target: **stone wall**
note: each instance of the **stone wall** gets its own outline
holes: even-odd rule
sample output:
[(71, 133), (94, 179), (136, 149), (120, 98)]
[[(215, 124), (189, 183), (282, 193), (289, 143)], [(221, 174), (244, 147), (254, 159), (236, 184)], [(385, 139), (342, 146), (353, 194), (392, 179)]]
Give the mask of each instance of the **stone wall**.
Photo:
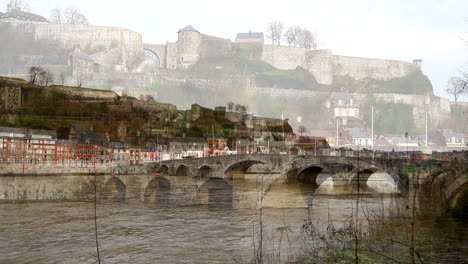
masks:
[(426, 96), (422, 95), (393, 94), (382, 93), (384, 94), (373, 94), (376, 98), (385, 100), (386, 102), (401, 103), (413, 106), (413, 118), (418, 126), (423, 126), (425, 122), (425, 114), (428, 110), (429, 119), (430, 124), (437, 124), (440, 122), (449, 118), (451, 109), (449, 100), (442, 98), (434, 96), (430, 98), (430, 104), (426, 106), (425, 102)]
[(363, 58), (333, 55), (332, 60), (333, 74), (343, 76), (347, 75), (356, 79), (370, 78), (378, 80), (388, 80), (394, 78), (400, 78), (406, 76), (411, 73), (416, 72), (420, 70), (419, 66), (404, 61), (388, 60), (367, 58)]
[(115, 92), (108, 90), (104, 90), (84, 88), (73, 87), (63, 86), (51, 86), (46, 89), (48, 89), (52, 91), (62, 93), (68, 96), (72, 96), (81, 97), (85, 99), (101, 100), (108, 101), (114, 101), (118, 96)]
[[(372, 95), (378, 99), (382, 99), (388, 102), (397, 103), (401, 103), (413, 106), (413, 118), (418, 126), (423, 126), (425, 122), (425, 113), (427, 109), (430, 118), (429, 122), (432, 124), (436, 124), (448, 118), (451, 110), (449, 100), (434, 96), (430, 97), (430, 103), (427, 107), (425, 103), (426, 95), (397, 94), (381, 93)], [(285, 89), (262, 87), (259, 87), (247, 90), (247, 96), (254, 96), (259, 93), (266, 93), (274, 97), (282, 98), (282, 100), (295, 100), (299, 98), (308, 100), (312, 100), (318, 98), (325, 98), (330, 97), (330, 93), (304, 90)], [(352, 96), (355, 102), (362, 102), (368, 96), (365, 94), (353, 93)], [(294, 115), (300, 115), (304, 116), (309, 113), (294, 112)]]
[(160, 63), (160, 65), (158, 66), (165, 68), (166, 66), (166, 45), (154, 44), (143, 44), (145, 50), (148, 50), (154, 53), (158, 56)]
[(264, 45), (263, 49), (262, 60), (280, 69), (287, 70), (294, 69), (298, 67), (302, 67), (308, 69), (314, 76), (320, 84), (330, 85), (333, 81), (333, 76), (349, 76), (356, 79), (370, 78), (378, 80), (386, 80), (394, 78), (400, 78), (421, 70), (421, 60), (417, 60), (413, 63), (401, 61), (367, 58), (333, 55), (331, 50), (324, 50), (306, 51), (302, 48), (283, 46)]
[(315, 51), (311, 51), (307, 52), (307, 69), (313, 74), (316, 79), (318, 83), (328, 85), (333, 82), (333, 68), (332, 59), (333, 55), (331, 50), (317, 50)]
[(102, 46), (103, 48), (118, 47), (122, 47), (133, 53), (142, 53), (143, 49), (142, 39), (139, 33), (123, 28), (82, 25), (60, 24), (55, 24), (38, 22), (20, 21), (12, 22), (18, 30), (34, 34), (36, 39), (44, 39), (60, 43), (63, 47), (69, 49), (79, 47), (83, 49), (94, 48)]
[(178, 43), (178, 68), (183, 69), (187, 69), (198, 61), (200, 57), (199, 49), (201, 44), (201, 34), (196, 31), (179, 31), (177, 45)]
[(279, 69), (287, 70), (294, 69), (299, 66), (303, 67), (305, 64), (305, 49), (301, 48), (291, 47), (286, 46), (264, 45), (263, 48), (262, 60), (270, 64)]
[(201, 58), (216, 57), (222, 57), (229, 56), (231, 53), (231, 42), (229, 39), (225, 39), (212, 36), (203, 34), (201, 36), (201, 43), (199, 49), (199, 53)]
[(167, 69), (177, 69), (178, 51), (178, 47), (177, 43), (167, 43), (166, 50), (166, 60), (165, 64)]

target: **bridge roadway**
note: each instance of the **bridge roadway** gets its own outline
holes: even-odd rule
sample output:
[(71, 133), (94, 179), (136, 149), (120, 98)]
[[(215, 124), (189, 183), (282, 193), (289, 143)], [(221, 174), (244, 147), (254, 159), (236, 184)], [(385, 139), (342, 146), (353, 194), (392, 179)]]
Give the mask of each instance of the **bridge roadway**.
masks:
[(210, 157), (163, 161), (152, 164), (154, 170), (159, 171), (164, 175), (179, 176), (189, 176), (201, 178), (217, 178), (231, 180), (233, 173), (245, 173), (254, 165), (261, 164), (262, 172), (277, 175), (271, 180), (275, 181), (280, 177), (285, 177), (290, 179), (297, 177), (301, 179), (305, 177), (313, 177), (308, 181), (313, 183), (318, 173), (327, 173), (331, 175), (347, 173), (350, 177), (355, 177), (358, 173), (364, 175), (369, 175), (376, 172), (385, 172), (389, 174), (398, 185), (402, 184), (402, 168), (406, 165), (420, 165), (420, 161), (401, 159), (402, 158), (384, 159), (373, 159), (369, 157), (316, 156), (289, 155), (270, 154), (242, 154), (238, 155), (230, 155)]
[[(137, 200), (159, 204), (168, 203), (173, 205), (214, 204), (219, 202), (236, 206), (258, 206), (258, 193), (271, 198), (281, 194), (274, 191), (280, 188), (302, 188), (311, 194), (320, 188), (318, 182), (325, 179), (326, 194), (333, 194), (346, 186), (345, 190), (355, 194), (355, 186), (369, 187), (371, 192), (381, 191), (370, 185), (379, 183), (377, 179), (384, 179), (396, 191), (407, 197), (413, 193), (418, 193), (418, 200), (432, 203), (430, 211), (439, 205), (452, 208), (464, 200), (468, 189), (468, 151), (447, 161), (432, 160), (428, 161), (408, 160), (400, 158), (383, 158), (331, 156), (317, 156), (248, 154), (164, 161), (150, 164), (119, 167), (112, 167), (112, 173), (103, 173), (96, 177), (94, 174), (78, 175), (59, 174), (49, 175), (3, 175), (0, 179), (0, 200), (82, 200), (93, 199), (95, 185), (102, 199)], [(373, 181), (367, 180), (374, 174)], [(159, 178), (154, 172), (161, 172)], [(293, 184), (289, 186), (280, 186), (283, 184)], [(376, 174), (382, 172), (389, 175)]]
[[(246, 173), (255, 165), (261, 164), (260, 173), (269, 174), (268, 177), (262, 177), (262, 184), (266, 193), (273, 183), (302, 183), (314, 185), (319, 174), (324, 173), (330, 175), (332, 184), (340, 184), (344, 182), (351, 185), (362, 184), (366, 187), (367, 181), (372, 174), (379, 172), (387, 173), (393, 180), (396, 188), (404, 195), (409, 195), (417, 185), (422, 198), (424, 192), (428, 197), (423, 198), (431, 200), (436, 203), (443, 201), (444, 206), (454, 207), (459, 199), (468, 189), (468, 152), (462, 152), (455, 155), (448, 161), (433, 160), (427, 161), (397, 157), (378, 158), (353, 156), (315, 156), (267, 154), (245, 154), (163, 161), (158, 163), (151, 164), (153, 170), (160, 172), (162, 176), (189, 176), (197, 180), (197, 184), (200, 188), (211, 179), (224, 180), (221, 182), (233, 183), (233, 176), (237, 173)], [(422, 169), (417, 173), (409, 173), (404, 169), (409, 167)], [(436, 195), (433, 191), (434, 187), (439, 191)]]

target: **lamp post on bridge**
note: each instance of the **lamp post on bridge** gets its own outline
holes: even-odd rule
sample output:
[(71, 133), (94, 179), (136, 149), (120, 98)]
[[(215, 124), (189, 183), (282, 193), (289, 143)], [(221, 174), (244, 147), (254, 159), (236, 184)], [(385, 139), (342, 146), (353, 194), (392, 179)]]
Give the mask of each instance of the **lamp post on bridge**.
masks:
[(406, 158), (407, 162), (409, 157), (408, 156), (408, 136), (409, 138), (408, 132), (405, 132), (406, 144)]

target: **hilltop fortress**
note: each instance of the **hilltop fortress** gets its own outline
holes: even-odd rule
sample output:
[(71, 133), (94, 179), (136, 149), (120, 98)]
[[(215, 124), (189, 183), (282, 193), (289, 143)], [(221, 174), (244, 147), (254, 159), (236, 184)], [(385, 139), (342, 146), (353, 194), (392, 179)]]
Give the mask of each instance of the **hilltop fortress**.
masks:
[[(40, 16), (8, 8), (7, 13), (0, 13), (0, 26), (7, 26), (20, 33), (24, 33), (34, 39), (48, 42), (59, 46), (64, 50), (66, 59), (61, 61), (49, 60), (45, 54), (20, 55), (21, 66), (0, 74), (27, 79), (30, 66), (40, 66), (52, 72), (55, 77), (61, 76), (62, 83), (101, 89), (111, 89), (119, 93), (124, 92), (134, 96), (151, 94), (171, 103), (187, 107), (194, 103), (200, 103), (212, 107), (234, 100), (250, 106), (250, 110), (261, 114), (278, 115), (277, 111), (282, 111), (291, 116), (310, 115), (311, 100), (323, 96), (313, 106), (329, 113), (332, 109), (325, 109), (323, 103), (337, 92), (348, 93), (356, 103), (371, 93), (389, 102), (410, 105), (414, 121), (420, 126), (424, 123), (424, 114), (427, 108), (424, 103), (427, 96), (431, 97), (430, 116), (435, 124), (448, 118), (451, 109), (448, 100), (434, 96), (431, 83), (422, 72), (422, 60), (416, 59), (412, 62), (336, 55), (330, 50), (307, 50), (303, 48), (265, 44), (264, 33), (260, 32), (238, 33), (234, 40), (204, 34), (190, 25), (177, 30), (177, 41), (161, 44), (144, 43), (140, 33), (121, 28), (85, 25), (55, 24)], [(280, 84), (274, 80), (265, 82), (263, 78), (269, 78), (279, 71), (286, 80), (299, 72), (312, 76), (314, 85), (307, 87), (301, 83), (291, 88), (289, 83)], [(254, 68), (244, 72), (223, 70), (224, 65), (218, 64), (224, 57), (228, 62), (230, 58), (241, 59), (242, 63), (266, 66), (261, 74)], [(362, 114), (353, 107), (346, 107), (331, 116), (335, 118), (353, 118), (362, 119)], [(376, 89), (386, 81), (399, 89)], [(288, 102), (290, 109), (279, 109), (279, 102)], [(197, 70), (197, 65), (209, 61), (208, 66)], [(299, 108), (298, 99), (310, 100)], [(265, 105), (276, 109), (265, 112)], [(263, 82), (257, 77), (262, 74)], [(215, 94), (214, 98), (206, 94)], [(302, 75), (294, 80), (301, 79)]]
[(177, 42), (164, 45), (144, 44), (144, 48), (158, 58), (160, 66), (171, 69), (187, 69), (203, 58), (228, 56), (243, 50), (251, 52), (250, 57), (257, 57), (279, 69), (288, 70), (300, 67), (309, 70), (320, 84), (328, 85), (333, 82), (333, 76), (349, 76), (358, 80), (368, 78), (379, 80), (388, 80), (394, 78), (400, 78), (412, 73), (421, 71), (422, 60), (416, 58), (412, 63), (401, 61), (354, 57), (334, 55), (331, 50), (307, 50), (303, 48), (286, 46), (268, 45), (264, 44), (264, 34), (260, 32), (256, 33), (239, 33), (234, 43), (229, 40), (203, 34), (191, 26), (179, 29)]
[[(164, 44), (144, 44), (140, 34), (124, 28), (106, 27), (87, 25), (55, 24), (40, 16), (8, 8), (7, 13), (0, 13), (0, 23), (7, 23), (15, 27), (18, 31), (30, 34), (37, 40), (46, 40), (60, 45), (65, 49), (83, 52), (76, 60), (91, 61), (97, 64), (100, 73), (109, 72), (141, 72), (149, 69), (160, 68), (179, 70), (185, 70), (189, 69), (200, 60), (213, 57), (224, 57), (236, 54), (246, 54), (250, 58), (260, 59), (279, 69), (287, 70), (301, 67), (311, 72), (319, 84), (330, 85), (334, 76), (348, 76), (357, 80), (367, 78), (378, 80), (385, 80), (404, 77), (411, 73), (421, 71), (422, 60), (416, 58), (412, 63), (401, 61), (353, 57), (334, 55), (331, 50), (308, 50), (296, 47), (271, 45), (265, 45), (264, 34), (260, 32), (239, 33), (234, 41), (201, 33), (192, 26), (187, 26), (177, 31), (178, 37), (176, 42), (168, 42)], [(142, 58), (137, 60), (138, 65), (131, 65), (132, 58)], [(96, 64), (93, 69), (84, 69), (85, 72), (96, 71)]]

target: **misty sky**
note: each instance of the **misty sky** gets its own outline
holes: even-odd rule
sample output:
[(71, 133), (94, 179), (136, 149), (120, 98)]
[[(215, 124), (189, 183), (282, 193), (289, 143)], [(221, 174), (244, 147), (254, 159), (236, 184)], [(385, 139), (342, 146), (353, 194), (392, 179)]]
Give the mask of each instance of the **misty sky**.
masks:
[[(175, 0), (163, 1), (135, 0), (131, 1), (117, 0), (29, 0), (30, 7), (35, 12), (48, 18), (51, 8), (73, 6), (80, 8), (93, 25), (124, 27), (141, 33), (146, 43), (164, 43), (177, 40), (176, 30), (189, 24), (204, 33), (234, 40), (236, 32), (263, 31), (267, 23), (274, 20), (282, 21), (287, 25), (301, 25), (317, 32), (319, 47), (333, 50), (334, 54), (378, 58), (403, 60), (411, 62), (416, 57), (424, 60), (423, 69), (433, 83), (436, 95), (450, 97), (443, 92), (449, 77), (458, 74), (458, 69), (463, 68), (468, 70), (468, 25), (468, 1), (460, 0), (438, 0), (384, 1), (369, 0), (355, 1), (345, 0), (341, 1), (291, 0), (286, 1), (262, 0), (237, 0), (233, 1), (215, 0)], [(7, 0), (0, 0), (0, 11), (5, 11)]]

